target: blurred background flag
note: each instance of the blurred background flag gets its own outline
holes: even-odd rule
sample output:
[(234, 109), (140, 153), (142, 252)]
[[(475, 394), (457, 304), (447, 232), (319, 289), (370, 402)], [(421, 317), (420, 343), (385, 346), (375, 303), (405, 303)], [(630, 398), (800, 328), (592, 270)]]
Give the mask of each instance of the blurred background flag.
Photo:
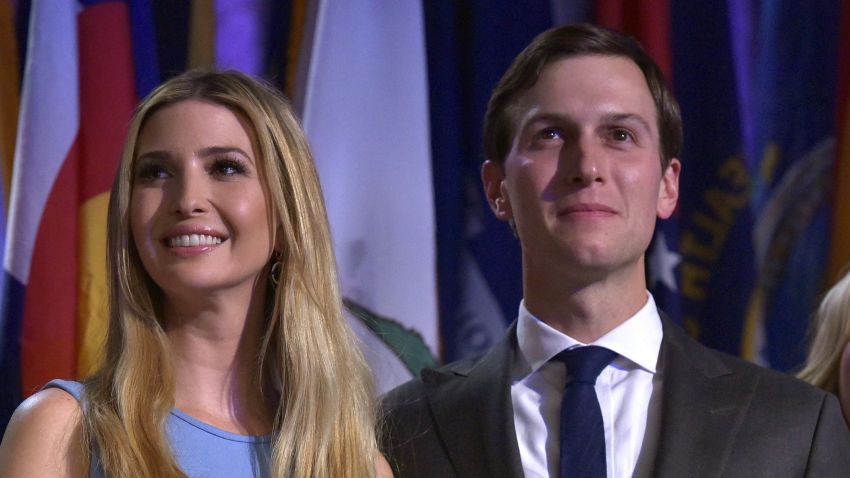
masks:
[(845, 60), (850, 57), (850, 3), (844, 1), (843, 5), (838, 58), (845, 59), (839, 62), (839, 81), (836, 108), (836, 123), (837, 149), (834, 182), (833, 208), (829, 270), (828, 277), (831, 283), (837, 281), (840, 275), (850, 264), (850, 61)]
[[(2, 346), (2, 402), (4, 425), (10, 411), (19, 401), (53, 377), (84, 377), (97, 363), (103, 346), (105, 315), (105, 215), (108, 196), (131, 111), (138, 100), (137, 85), (143, 93), (159, 80), (157, 72), (145, 71), (138, 85), (134, 74), (134, 58), (150, 68), (153, 41), (148, 0), (75, 2), (34, 0), (31, 7), (28, 46), (23, 85), (6, 244), (4, 307), (0, 317), (5, 334)], [(147, 36), (147, 45), (134, 51), (131, 38), (143, 43)]]
[[(19, 103), (20, 74), (19, 76), (17, 43), (12, 4), (8, 2), (1, 2), (0, 7), (0, 262), (4, 255), (8, 197), (16, 138)], [(5, 341), (14, 336), (7, 333), (2, 316), (6, 278), (6, 274), (0, 270), (0, 367), (2, 367), (2, 352)], [(2, 397), (0, 397), (0, 413), (2, 413)], [(0, 394), (2, 394), (2, 385), (0, 385)], [(0, 415), (0, 424), (4, 420)]]
[(2, 202), (2, 216), (4, 220), (0, 223), (0, 247), (5, 237), (5, 223), (6, 207), (10, 185), (19, 107), (20, 74), (19, 69), (18, 48), (14, 18), (14, 13), (11, 2), (0, 2), (0, 169), (2, 193), (0, 195)]
[[(434, 203), (432, 185), (427, 80), (422, 8), (418, 1), (387, 2), (377, 0), (357, 2), (318, 1), (310, 41), (302, 114), (304, 127), (311, 144), (324, 191), (344, 296), (362, 309), (393, 320), (420, 335), (433, 356), (439, 353), (435, 256)], [(371, 356), (381, 390), (413, 376), (389, 353)], [(384, 345), (375, 340), (370, 350)]]
[(506, 326), (516, 315), (521, 294), (520, 256), (517, 242), (507, 225), (492, 214), (484, 196), (480, 178), (480, 168), (484, 158), (481, 143), (482, 122), (491, 91), (512, 60), (536, 34), (553, 25), (553, 4), (544, 0), (522, 2), (473, 0), (469, 2), (425, 2), (432, 144), (438, 256), (437, 261), (440, 304), (440, 326), (443, 349), (442, 358), (449, 361), (483, 352), (503, 337)]
[[(826, 276), (836, 154), (835, 120), (838, 67), (838, 46), (841, 6), (838, 2), (798, 2), (781, 1), (753, 3), (752, 30), (761, 41), (750, 49), (754, 54), (748, 63), (754, 67), (747, 96), (752, 102), (752, 123), (744, 126), (747, 141), (754, 149), (747, 152), (753, 183), (750, 207), (756, 219), (752, 232), (757, 272), (745, 329), (743, 356), (780, 370), (791, 370), (805, 358), (808, 320), (828, 282)], [(736, 41), (753, 41), (743, 36)]]
[(726, 6), (701, 2), (672, 2), (671, 11), (672, 85), (681, 107), (684, 126), (684, 146), (681, 156), (680, 201), (673, 218), (660, 223), (648, 256), (650, 286), (663, 310), (695, 336), (712, 347), (734, 354), (740, 351), (742, 319), (746, 313), (753, 280), (751, 232), (752, 219), (748, 206), (750, 174), (744, 159), (740, 127), (739, 98), (736, 94), (736, 83), (732, 18)]
[[(4, 336), (2, 355), (2, 405), (6, 413), (38, 385), (32, 379), (46, 373), (73, 376), (74, 360), (76, 301), (66, 287), (75, 285), (76, 251), (71, 238), (76, 236), (76, 221), (63, 221), (69, 211), (46, 213), (48, 201), (54, 207), (59, 200), (50, 197), (64, 164), (76, 162), (79, 119), (78, 56), (76, 8), (75, 2), (35, 2), (31, 9), (28, 49), (21, 99), (21, 108), (15, 155), (4, 266), (6, 286), (2, 316)], [(48, 335), (35, 324), (23, 324), (27, 287), (33, 278), (30, 303), (34, 302), (36, 287), (54, 285), (57, 289), (38, 298), (42, 304), (51, 303), (57, 307), (53, 315), (39, 317), (53, 327)], [(51, 237), (61, 241), (54, 272), (38, 283), (32, 263), (39, 236), (42, 244)], [(37, 361), (31, 353), (33, 345), (41, 347)], [(58, 185), (64, 187), (76, 182), (73, 176)], [(37, 260), (49, 262), (43, 253)]]

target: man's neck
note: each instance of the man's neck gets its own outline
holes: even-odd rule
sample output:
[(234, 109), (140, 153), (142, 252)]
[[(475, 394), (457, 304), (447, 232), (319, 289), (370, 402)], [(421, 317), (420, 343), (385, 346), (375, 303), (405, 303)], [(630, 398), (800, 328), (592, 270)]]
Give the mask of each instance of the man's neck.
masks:
[(630, 318), (646, 304), (647, 298), (645, 278), (642, 273), (638, 274), (633, 271), (610, 275), (601, 280), (582, 282), (562, 277), (549, 277), (524, 270), (524, 291), (525, 305), (529, 312), (548, 325), (583, 343), (592, 343)]

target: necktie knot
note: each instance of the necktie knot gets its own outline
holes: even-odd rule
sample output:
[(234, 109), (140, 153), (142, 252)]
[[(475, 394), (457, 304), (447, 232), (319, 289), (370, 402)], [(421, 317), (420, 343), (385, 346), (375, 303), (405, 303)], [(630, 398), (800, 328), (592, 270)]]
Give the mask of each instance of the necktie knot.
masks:
[(614, 360), (618, 354), (606, 348), (598, 346), (585, 346), (583, 347), (578, 347), (563, 351), (556, 355), (555, 359), (565, 363), (570, 380), (568, 383), (587, 383), (593, 385), (596, 381), (598, 376), (604, 368)]

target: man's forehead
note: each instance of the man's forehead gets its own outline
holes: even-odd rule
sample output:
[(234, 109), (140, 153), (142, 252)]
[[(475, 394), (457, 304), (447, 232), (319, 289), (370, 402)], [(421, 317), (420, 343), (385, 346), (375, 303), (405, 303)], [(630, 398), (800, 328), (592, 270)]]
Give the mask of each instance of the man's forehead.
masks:
[(636, 116), (651, 124), (656, 122), (657, 115), (656, 106), (643, 73), (634, 61), (627, 57), (608, 55), (579, 55), (560, 58), (548, 63), (541, 71), (536, 82), (518, 96), (513, 116), (518, 127), (532, 117), (543, 116), (569, 115), (578, 111), (594, 111), (601, 117), (623, 117)]

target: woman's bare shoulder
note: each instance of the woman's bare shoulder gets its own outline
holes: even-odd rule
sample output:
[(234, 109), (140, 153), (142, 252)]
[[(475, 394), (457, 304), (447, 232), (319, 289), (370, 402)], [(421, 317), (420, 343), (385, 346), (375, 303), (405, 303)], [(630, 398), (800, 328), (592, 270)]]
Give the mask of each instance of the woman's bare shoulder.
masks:
[(382, 454), (378, 453), (378, 458), (376, 463), (377, 473), (376, 472), (377, 478), (393, 478), (394, 476), (391, 468), (385, 457)]
[(27, 399), (18, 407), (12, 416), (0, 446), (0, 477), (82, 477), (87, 475), (87, 465), (82, 443), (82, 412), (76, 399), (65, 391), (55, 388), (49, 388), (38, 392)]

